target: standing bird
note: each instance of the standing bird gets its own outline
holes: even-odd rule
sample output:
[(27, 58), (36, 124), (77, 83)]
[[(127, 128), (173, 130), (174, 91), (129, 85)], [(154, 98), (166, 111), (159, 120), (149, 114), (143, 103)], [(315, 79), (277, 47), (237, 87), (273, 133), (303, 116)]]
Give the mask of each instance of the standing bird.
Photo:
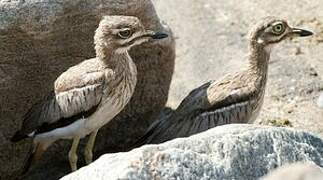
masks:
[(34, 145), (31, 155), (26, 163), (24, 172), (26, 172), (31, 164), (38, 160), (47, 148), (54, 142), (59, 139), (73, 139), (72, 147), (69, 152), (69, 160), (72, 171), (77, 170), (77, 156), (76, 152), (80, 139), (90, 134), (85, 151), (85, 159), (87, 164), (92, 163), (92, 151), (97, 133), (99, 129), (113, 119), (125, 106), (129, 101), (133, 94), (137, 80), (137, 70), (136, 66), (128, 53), (129, 49), (134, 46), (146, 42), (151, 38), (156, 39), (166, 38), (168, 34), (158, 33), (145, 29), (138, 18), (129, 16), (104, 16), (100, 23), (98, 28), (95, 33), (94, 39), (96, 54), (96, 58), (86, 60), (79, 64), (70, 68), (65, 72), (59, 76), (55, 82), (54, 90), (48, 97), (34, 105), (25, 116), (21, 129), (12, 137), (11, 142), (17, 142), (28, 137), (32, 137)]
[(272, 46), (280, 42), (289, 37), (302, 36), (307, 36), (312, 35), (312, 32), (300, 29), (290, 27), (285, 20), (280, 19), (273, 17), (268, 17), (254, 26), (249, 35), (249, 65), (246, 70), (234, 74), (230, 74), (218, 81), (211, 81), (193, 90), (189, 94), (181, 103), (175, 111), (162, 114), (150, 127), (146, 133), (134, 146), (139, 146), (145, 144), (155, 144), (164, 142), (179, 137), (186, 137), (206, 130), (217, 126), (232, 123), (245, 123), (254, 121), (259, 113), (263, 102), (267, 77), (269, 59)]

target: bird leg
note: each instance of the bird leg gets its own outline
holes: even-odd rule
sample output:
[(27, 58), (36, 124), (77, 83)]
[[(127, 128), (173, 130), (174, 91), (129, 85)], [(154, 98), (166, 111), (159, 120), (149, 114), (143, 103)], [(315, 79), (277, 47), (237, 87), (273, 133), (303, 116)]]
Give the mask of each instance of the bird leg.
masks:
[(72, 171), (76, 171), (77, 169), (77, 158), (78, 160), (77, 153), (77, 149), (80, 139), (80, 137), (74, 137), (71, 149), (70, 150), (68, 156), (69, 154), (69, 160), (71, 168)]
[(97, 133), (98, 133), (98, 129), (94, 131), (90, 134), (90, 135), (89, 139), (85, 148), (84, 153), (86, 164), (90, 164), (92, 162), (93, 158), (93, 149)]

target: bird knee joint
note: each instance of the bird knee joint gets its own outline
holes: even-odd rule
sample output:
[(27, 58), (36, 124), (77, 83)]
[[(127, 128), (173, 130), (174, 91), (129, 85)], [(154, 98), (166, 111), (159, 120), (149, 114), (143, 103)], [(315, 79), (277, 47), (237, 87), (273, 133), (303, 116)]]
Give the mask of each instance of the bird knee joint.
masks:
[(70, 161), (75, 162), (77, 161), (78, 157), (75, 153), (71, 152), (70, 151), (68, 155), (70, 160)]
[(92, 150), (86, 149), (85, 148), (84, 154), (87, 156), (92, 156), (93, 155)]
[(91, 150), (85, 149), (84, 154), (87, 161), (91, 161), (93, 157), (93, 154)]

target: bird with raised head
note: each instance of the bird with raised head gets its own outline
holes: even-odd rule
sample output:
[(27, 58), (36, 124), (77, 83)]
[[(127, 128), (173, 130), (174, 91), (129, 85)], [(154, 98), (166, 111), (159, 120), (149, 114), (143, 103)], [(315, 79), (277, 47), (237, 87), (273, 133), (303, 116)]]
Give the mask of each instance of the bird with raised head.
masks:
[(155, 144), (164, 142), (179, 137), (186, 137), (206, 130), (217, 126), (232, 123), (244, 123), (251, 122), (255, 120), (260, 110), (263, 103), (264, 96), (267, 78), (268, 67), (271, 51), (273, 46), (290, 37), (303, 37), (313, 35), (310, 31), (290, 27), (285, 20), (273, 17), (267, 17), (255, 25), (250, 32), (248, 37), (249, 49), (248, 61), (249, 63), (246, 69), (240, 72), (230, 74), (217, 81), (211, 81), (206, 83), (190, 92), (188, 96), (182, 101), (176, 110), (166, 113), (160, 115), (157, 119), (148, 129), (145, 135), (138, 140), (135, 146), (139, 146), (145, 144)]
[(28, 170), (31, 164), (38, 160), (48, 147), (57, 140), (62, 139), (74, 139), (69, 154), (69, 160), (72, 171), (77, 170), (77, 156), (76, 152), (80, 139), (90, 134), (90, 136), (85, 148), (85, 160), (87, 164), (92, 162), (93, 155), (92, 151), (97, 133), (100, 128), (111, 121), (125, 106), (129, 101), (133, 94), (137, 80), (137, 67), (128, 53), (131, 47), (146, 42), (151, 39), (162, 39), (167, 37), (167, 34), (153, 31), (145, 29), (138, 18), (130, 16), (104, 16), (100, 22), (95, 34), (94, 39), (96, 53), (96, 57), (92, 59), (86, 60), (70, 68), (58, 77), (54, 83), (53, 92), (48, 96), (34, 105), (25, 115), (21, 129), (12, 137), (11, 142), (17, 142), (28, 137), (33, 138), (33, 148), (24, 168), (24, 173)]

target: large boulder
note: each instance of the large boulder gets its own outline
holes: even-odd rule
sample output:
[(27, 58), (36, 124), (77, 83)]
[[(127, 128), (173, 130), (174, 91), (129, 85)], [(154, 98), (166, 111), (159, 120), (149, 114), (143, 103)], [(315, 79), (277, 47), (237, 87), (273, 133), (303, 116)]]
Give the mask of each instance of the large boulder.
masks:
[(158, 145), (147, 145), (129, 152), (104, 155), (90, 165), (81, 169), (76, 172), (66, 176), (61, 180), (75, 180), (86, 179), (86, 177), (92, 177), (98, 180), (103, 179), (115, 180), (118, 179), (140, 179), (144, 180), (159, 179), (167, 180), (172, 179), (214, 179), (229, 180), (233, 179), (242, 180), (253, 180), (258, 179), (266, 174), (271, 170), (283, 165), (299, 161), (315, 163), (319, 166), (323, 167), (323, 140), (315, 136), (305, 132), (284, 128), (271, 127), (252, 125), (227, 125), (214, 128), (203, 133), (186, 138), (177, 139)]
[(262, 180), (322, 180), (323, 178), (323, 168), (321, 168), (313, 164), (309, 163), (294, 163), (296, 164), (286, 165), (284, 166), (276, 169), (261, 179)]
[[(16, 177), (18, 170), (21, 168), (30, 146), (30, 140), (13, 145), (9, 140), (16, 130), (20, 128), (23, 116), (33, 103), (45, 96), (53, 87), (54, 80), (69, 67), (87, 59), (95, 56), (93, 41), (94, 32), (102, 15), (133, 15), (139, 17), (146, 28), (170, 32), (170, 38), (157, 42), (144, 45), (133, 49), (130, 53), (138, 67), (139, 78), (135, 93), (131, 101), (124, 111), (106, 127), (100, 130), (95, 147), (95, 155), (102, 153), (127, 150), (128, 146), (141, 135), (150, 123), (148, 117), (155, 112), (159, 111), (166, 103), (171, 79), (173, 71), (175, 54), (174, 47), (174, 40), (168, 27), (161, 23), (150, 0), (102, 0), (98, 1), (86, 0), (5, 0), (0, 2), (0, 129), (0, 167), (0, 179), (8, 179)], [(69, 172), (69, 166), (67, 162), (67, 156), (70, 143), (60, 141), (51, 147), (39, 164), (27, 177), (31, 179), (43, 179), (42, 176), (50, 179), (56, 179)]]

